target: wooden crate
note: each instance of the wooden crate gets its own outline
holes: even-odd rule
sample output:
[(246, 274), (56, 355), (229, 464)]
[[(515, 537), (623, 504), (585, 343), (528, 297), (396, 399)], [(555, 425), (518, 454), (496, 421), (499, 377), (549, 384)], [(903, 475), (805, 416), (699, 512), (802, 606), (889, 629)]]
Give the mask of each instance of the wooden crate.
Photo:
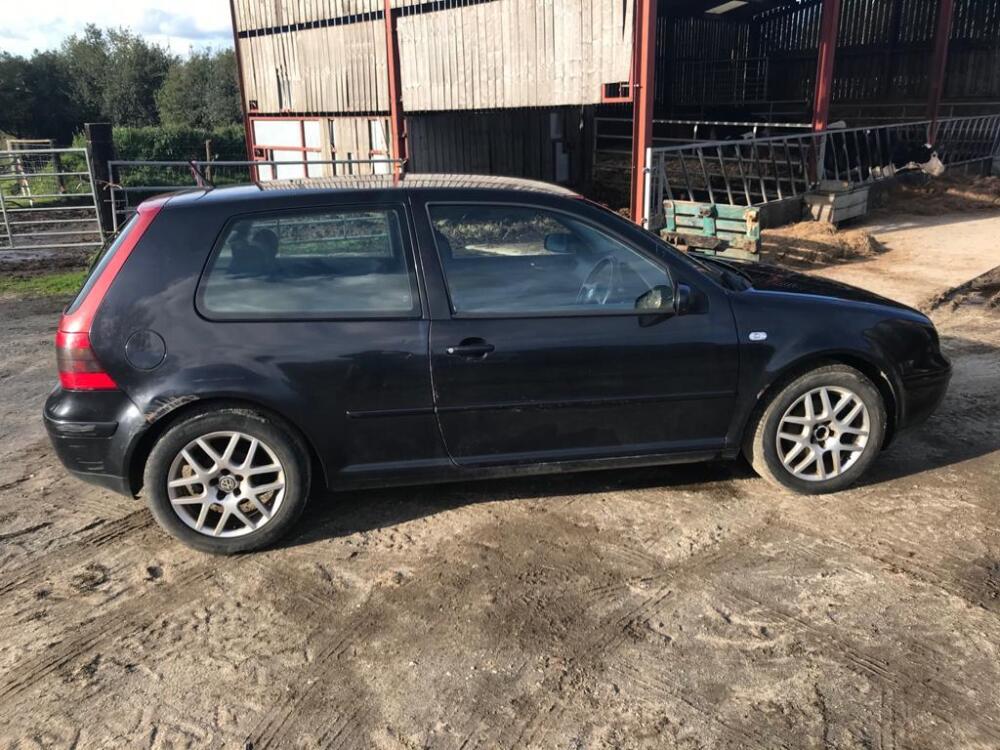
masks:
[(866, 185), (852, 186), (847, 183), (832, 181), (822, 181), (818, 188), (805, 196), (805, 202), (813, 220), (838, 225), (845, 221), (866, 216), (869, 210), (869, 202), (870, 186)]

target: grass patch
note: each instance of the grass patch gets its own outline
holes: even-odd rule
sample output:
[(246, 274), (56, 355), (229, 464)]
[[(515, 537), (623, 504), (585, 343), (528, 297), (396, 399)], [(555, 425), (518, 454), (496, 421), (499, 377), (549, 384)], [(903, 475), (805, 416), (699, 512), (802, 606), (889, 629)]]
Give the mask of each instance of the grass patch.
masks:
[(74, 295), (82, 286), (87, 270), (81, 270), (44, 274), (6, 275), (0, 277), (0, 293), (39, 297), (50, 296), (68, 297)]

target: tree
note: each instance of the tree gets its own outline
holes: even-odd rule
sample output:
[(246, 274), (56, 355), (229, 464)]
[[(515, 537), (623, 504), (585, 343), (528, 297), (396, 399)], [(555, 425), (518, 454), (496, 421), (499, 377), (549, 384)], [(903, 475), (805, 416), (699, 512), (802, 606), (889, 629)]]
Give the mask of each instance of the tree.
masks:
[(77, 103), (77, 116), (80, 122), (95, 121), (105, 119), (104, 110), (104, 92), (109, 62), (108, 48), (104, 32), (95, 25), (89, 24), (81, 35), (72, 35), (62, 43), (61, 52), (65, 59), (72, 83), (73, 95)]
[(163, 124), (211, 129), (239, 122), (242, 114), (236, 68), (235, 55), (230, 49), (214, 53), (192, 51), (188, 59), (177, 63), (171, 68), (157, 98), (160, 118)]
[(31, 129), (33, 133), (64, 143), (71, 141), (74, 133), (78, 128), (79, 108), (74, 93), (73, 81), (65, 58), (57, 52), (36, 52), (30, 61), (27, 71), (27, 96), (30, 103), (31, 121)]
[(0, 52), (0, 131), (16, 136), (24, 136), (30, 132), (31, 121), (30, 78), (29, 69), (31, 64), (22, 57)]
[(152, 44), (126, 29), (102, 29), (90, 24), (82, 33), (69, 36), (57, 51), (35, 53), (28, 58), (0, 52), (0, 131), (23, 137), (47, 137), (68, 144), (86, 121), (108, 121), (117, 126), (154, 126), (162, 123), (210, 131), (240, 122), (241, 110), (234, 52), (228, 50), (217, 52), (192, 52), (188, 60), (181, 60), (159, 45)]
[(111, 29), (105, 33), (109, 46), (108, 65), (104, 79), (102, 102), (103, 115), (116, 125), (139, 126), (157, 124), (159, 119), (156, 103), (156, 94), (166, 80), (170, 67), (178, 62), (164, 47), (150, 44), (126, 29)]

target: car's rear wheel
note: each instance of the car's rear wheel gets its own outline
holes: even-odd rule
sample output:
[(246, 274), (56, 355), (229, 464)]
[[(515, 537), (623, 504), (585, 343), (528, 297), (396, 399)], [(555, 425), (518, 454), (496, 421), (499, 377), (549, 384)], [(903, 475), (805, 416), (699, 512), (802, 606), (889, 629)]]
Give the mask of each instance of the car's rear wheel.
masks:
[(803, 494), (818, 494), (839, 491), (856, 482), (876, 458), (883, 445), (887, 420), (885, 404), (876, 386), (860, 371), (844, 365), (831, 365), (818, 368), (793, 379), (778, 389), (758, 413), (748, 432), (744, 445), (744, 453), (756, 471), (768, 481)]
[(230, 554), (259, 549), (271, 545), (286, 533), (304, 509), (308, 495), (310, 479), (308, 454), (302, 441), (292, 430), (276, 419), (243, 408), (222, 408), (196, 412), (171, 426), (155, 444), (147, 461), (144, 482), (153, 514), (164, 528), (188, 546), (214, 554)]

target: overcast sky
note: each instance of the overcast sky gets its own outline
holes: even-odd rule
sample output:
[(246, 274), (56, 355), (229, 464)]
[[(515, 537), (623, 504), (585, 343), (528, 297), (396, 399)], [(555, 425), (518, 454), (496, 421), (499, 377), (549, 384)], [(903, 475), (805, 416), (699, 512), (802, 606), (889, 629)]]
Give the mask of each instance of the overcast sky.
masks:
[(0, 25), (0, 50), (28, 56), (35, 49), (43, 50), (57, 47), (66, 36), (79, 32), (90, 22), (102, 26), (126, 26), (147, 39), (167, 46), (175, 53), (186, 54), (190, 48), (219, 47), (232, 47), (231, 19), (228, 0), (0, 0), (3, 10)]

